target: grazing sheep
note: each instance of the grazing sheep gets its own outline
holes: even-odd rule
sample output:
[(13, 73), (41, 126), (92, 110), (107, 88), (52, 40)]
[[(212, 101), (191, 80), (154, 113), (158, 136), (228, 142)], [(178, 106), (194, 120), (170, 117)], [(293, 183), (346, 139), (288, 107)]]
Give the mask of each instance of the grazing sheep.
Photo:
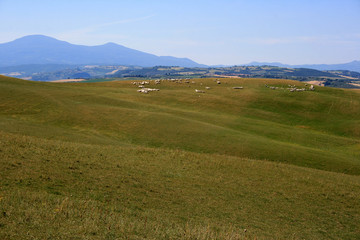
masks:
[(137, 91), (141, 93), (146, 93), (147, 95), (148, 92), (157, 91), (161, 91), (159, 89), (151, 88), (144, 88), (137, 90)]
[(217, 81), (217, 84), (221, 84), (221, 82), (219, 81)]
[(160, 91), (160, 89), (151, 88), (147, 88), (148, 91)]
[(195, 89), (195, 92), (198, 93), (205, 93), (205, 91), (201, 90)]
[(212, 88), (208, 87), (205, 87), (206, 90), (210, 90)]
[(151, 88), (144, 88), (142, 89), (149, 92), (154, 91), (161, 91), (159, 89)]
[(142, 93), (143, 93), (147, 94), (148, 92), (148, 91), (144, 89), (140, 89), (136, 91)]
[(239, 87), (233, 87), (233, 89), (243, 89), (243, 87), (241, 86), (237, 86)]
[(311, 85), (309, 89), (309, 90), (314, 91), (315, 89), (313, 85)]

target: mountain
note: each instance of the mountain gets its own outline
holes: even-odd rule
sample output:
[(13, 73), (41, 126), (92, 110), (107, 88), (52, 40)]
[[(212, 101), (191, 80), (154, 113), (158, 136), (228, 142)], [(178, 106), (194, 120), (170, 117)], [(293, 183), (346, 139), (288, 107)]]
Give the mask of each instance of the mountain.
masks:
[(243, 65), (246, 66), (270, 66), (283, 67), (288, 68), (292, 66), (290, 65), (284, 64), (277, 62), (259, 62), (253, 61), (253, 62), (246, 64)]
[(300, 67), (311, 68), (319, 70), (344, 70), (355, 71), (360, 72), (360, 61), (352, 61), (352, 62), (341, 64), (322, 64), (304, 65), (297, 65), (294, 67)]
[(0, 65), (0, 74), (6, 73), (17, 72), (22, 72), (28, 74), (38, 73), (47, 72), (52, 72), (66, 69), (70, 69), (75, 68), (80, 66), (69, 64), (27, 64), (25, 65), (8, 66), (2, 67)]
[(187, 58), (179, 58), (167, 56), (158, 56), (132, 49), (113, 43), (108, 43), (103, 45), (91, 46), (76, 45), (50, 37), (41, 35), (30, 35), (15, 40), (11, 42), (0, 44), (0, 66), (11, 66), (29, 64), (80, 64), (119, 65), (134, 65), (147, 67), (159, 65), (170, 66), (195, 67), (201, 67), (206, 66), (197, 63)]
[(323, 71), (324, 70), (346, 70), (360, 72), (360, 61), (352, 61), (352, 62), (341, 64), (314, 64), (296, 65), (292, 65), (284, 64), (277, 62), (252, 62), (248, 64), (244, 65), (251, 66), (260, 66), (265, 65), (281, 67), (292, 68), (309, 68)]

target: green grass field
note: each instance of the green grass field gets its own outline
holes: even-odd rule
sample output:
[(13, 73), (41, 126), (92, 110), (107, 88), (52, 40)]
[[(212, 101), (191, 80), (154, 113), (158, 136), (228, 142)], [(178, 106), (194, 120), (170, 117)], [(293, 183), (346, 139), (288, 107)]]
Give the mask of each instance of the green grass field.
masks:
[[(315, 91), (293, 92), (286, 90), (288, 83), (303, 87), (305, 83), (283, 80), (259, 79), (222, 79), (219, 85), (212, 79), (194, 79), (195, 83), (177, 83), (164, 81), (158, 85), (150, 84), (161, 91), (142, 95), (130, 81), (121, 81), (90, 83), (43, 83), (26, 81), (0, 76), (0, 239), (360, 239), (360, 92), (348, 90), (317, 87)], [(265, 84), (281, 87), (276, 90), (266, 89)], [(204, 94), (195, 93), (195, 89), (205, 90)], [(231, 88), (235, 86), (244, 86), (240, 91)]]

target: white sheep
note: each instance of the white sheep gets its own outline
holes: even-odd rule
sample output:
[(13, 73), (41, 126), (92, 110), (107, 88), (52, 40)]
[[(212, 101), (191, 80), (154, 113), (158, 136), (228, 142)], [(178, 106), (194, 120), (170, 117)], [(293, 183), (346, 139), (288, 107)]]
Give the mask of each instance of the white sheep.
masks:
[(136, 91), (142, 93), (143, 93), (147, 94), (148, 92), (148, 91), (144, 89), (140, 89)]
[(205, 93), (205, 91), (201, 90), (195, 89), (195, 92), (198, 93)]

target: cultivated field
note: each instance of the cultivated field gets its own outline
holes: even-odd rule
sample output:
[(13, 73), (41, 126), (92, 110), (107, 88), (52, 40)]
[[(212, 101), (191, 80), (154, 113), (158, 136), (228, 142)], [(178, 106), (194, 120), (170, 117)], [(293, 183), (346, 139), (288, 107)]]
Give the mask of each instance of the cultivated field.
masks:
[[(144, 87), (161, 89), (147, 94), (137, 93), (138, 87), (129, 81), (120, 81), (97, 83), (38, 83), (0, 76), (0, 239), (360, 239), (360, 92), (347, 90), (316, 87), (315, 91), (291, 92), (287, 89), (289, 84), (307, 88), (304, 83), (282, 80), (260, 79), (221, 79), (221, 85), (212, 79), (197, 79), (180, 83), (164, 81), (157, 85), (152, 82)], [(195, 93), (195, 89), (205, 90), (205, 93)], [(244, 89), (232, 89), (241, 85)], [(264, 86), (278, 87), (274, 90)]]

